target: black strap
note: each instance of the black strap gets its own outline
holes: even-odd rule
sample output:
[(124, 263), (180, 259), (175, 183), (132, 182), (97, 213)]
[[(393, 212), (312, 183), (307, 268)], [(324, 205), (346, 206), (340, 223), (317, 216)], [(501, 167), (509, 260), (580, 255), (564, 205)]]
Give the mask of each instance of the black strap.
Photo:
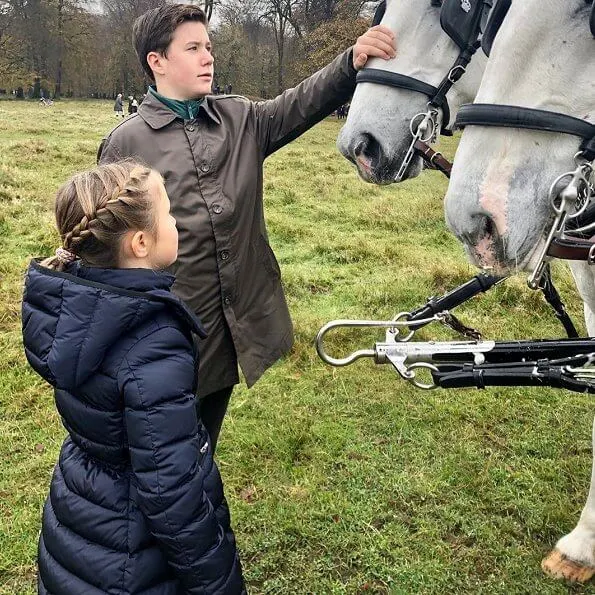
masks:
[(468, 388), (473, 387), (482, 389), (488, 386), (545, 386), (570, 390), (582, 393), (595, 393), (595, 385), (592, 385), (565, 372), (564, 366), (553, 366), (541, 364), (537, 362), (526, 362), (515, 367), (509, 364), (505, 366), (497, 366), (466, 364), (462, 366), (437, 366), (438, 371), (432, 371), (432, 376), (435, 383), (442, 388)]
[(380, 24), (385, 13), (386, 9), (386, 0), (382, 0), (377, 7), (373, 17), (372, 23), (371, 25), (372, 27)]
[(553, 283), (551, 276), (551, 270), (548, 262), (541, 278), (539, 286), (546, 300), (554, 310), (556, 316), (560, 321), (564, 327), (569, 338), (578, 338), (579, 336), (575, 326), (562, 301), (559, 293)]
[(494, 40), (511, 6), (511, 0), (497, 0), (495, 6), (493, 7), (482, 35), (481, 41), (481, 45), (484, 52), (489, 58)]
[(409, 320), (419, 320), (427, 318), (444, 311), (449, 311), (467, 301), (481, 292), (485, 292), (505, 278), (482, 273), (477, 275), (467, 282), (440, 297), (431, 297), (425, 305), (411, 312)]
[(480, 46), (480, 42), (476, 41), (475, 43), (469, 46), (462, 51), (447, 76), (441, 82), (435, 94), (431, 98), (431, 103), (443, 109), (446, 105), (446, 110), (443, 117), (443, 128), (442, 135), (452, 136), (452, 131), (446, 129), (450, 122), (450, 113), (447, 98), (447, 94), (454, 85), (463, 75), (473, 56)]
[(573, 135), (583, 139), (580, 149), (584, 154), (586, 159), (595, 160), (595, 125), (584, 120), (560, 113), (516, 106), (477, 103), (462, 105), (456, 117), (455, 128), (461, 128), (471, 125), (525, 129)]
[[(356, 83), (360, 83), (367, 82), (409, 90), (421, 93), (427, 96), (432, 100), (439, 94), (439, 88), (433, 86), (418, 79), (401, 74), (373, 68), (364, 68), (357, 73), (356, 79)], [(450, 111), (447, 99), (443, 95), (435, 105), (443, 110), (443, 130), (447, 126), (450, 121)]]

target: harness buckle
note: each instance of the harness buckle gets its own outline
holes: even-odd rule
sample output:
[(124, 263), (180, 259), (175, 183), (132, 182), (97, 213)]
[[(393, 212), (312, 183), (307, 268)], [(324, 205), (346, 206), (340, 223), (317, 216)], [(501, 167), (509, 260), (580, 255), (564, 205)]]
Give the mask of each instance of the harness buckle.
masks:
[(431, 165), (434, 165), (432, 166), (436, 167), (436, 165), (435, 161), (440, 158), (444, 156), (443, 155), (441, 152), (437, 151), (435, 151), (433, 155), (429, 158)]
[(595, 243), (590, 247), (587, 258), (587, 263), (590, 265), (594, 265), (595, 263)]
[(447, 76), (447, 80), (453, 85), (465, 74), (466, 70), (465, 66), (459, 64), (451, 69)]

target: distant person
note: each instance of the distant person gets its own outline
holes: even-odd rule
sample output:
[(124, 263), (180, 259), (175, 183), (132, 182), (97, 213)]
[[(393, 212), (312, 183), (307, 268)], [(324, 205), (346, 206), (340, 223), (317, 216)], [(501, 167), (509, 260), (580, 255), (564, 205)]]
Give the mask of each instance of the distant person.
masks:
[(229, 95), (232, 94), (232, 86), (233, 85), (229, 84), (226, 86), (225, 93)]
[(133, 95), (132, 95), (128, 97), (128, 115), (131, 115), (138, 112), (138, 103), (136, 99)]
[(38, 553), (38, 595), (128, 595), (144, 593), (154, 595), (238, 595), (244, 591), (242, 572), (219, 472), (214, 461), (209, 434), (197, 416), (194, 393), (196, 357), (192, 334), (204, 336), (203, 326), (185, 304), (169, 290), (175, 278), (162, 271), (176, 259), (179, 237), (160, 173), (127, 160), (76, 174), (58, 190), (54, 214), (63, 245), (48, 260), (31, 262), (26, 277), (22, 308), (24, 348), (30, 365), (54, 388), (56, 404), (68, 434), (62, 446), (45, 504)]
[(114, 110), (116, 117), (120, 117), (124, 118), (123, 105), (122, 97), (122, 93), (118, 93), (115, 100), (114, 106)]

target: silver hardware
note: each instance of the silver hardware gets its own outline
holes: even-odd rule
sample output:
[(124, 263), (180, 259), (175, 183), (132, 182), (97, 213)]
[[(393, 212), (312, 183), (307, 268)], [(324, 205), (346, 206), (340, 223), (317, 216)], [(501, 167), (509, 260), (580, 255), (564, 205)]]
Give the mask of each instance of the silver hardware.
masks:
[[(450, 70), (448, 75), (447, 78), (450, 83), (454, 85), (460, 77), (464, 75), (466, 71), (466, 68), (462, 65), (457, 65)], [(458, 71), (462, 71), (458, 78), (454, 79), (455, 75)]]
[[(538, 289), (548, 261), (547, 254), (553, 240), (564, 236), (567, 220), (573, 219), (581, 215), (595, 197), (595, 189), (590, 179), (593, 173), (593, 165), (583, 159), (579, 152), (574, 158), (576, 166), (575, 170), (560, 175), (552, 184), (550, 188), (550, 201), (555, 217), (545, 242), (540, 251), (538, 261), (527, 281), (528, 286), (534, 290)], [(589, 263), (595, 263), (595, 245), (589, 252)], [(574, 235), (594, 224), (590, 224), (578, 230), (569, 231), (567, 235)], [(558, 185), (567, 178), (569, 180), (562, 190), (557, 191)]]
[(419, 326), (424, 326), (432, 322), (444, 320), (440, 313), (429, 318), (414, 321), (400, 320), (410, 314), (404, 312), (397, 315), (394, 320), (386, 321), (360, 320), (346, 320), (342, 319), (329, 322), (320, 329), (316, 338), (316, 347), (319, 357), (326, 363), (333, 366), (338, 367), (346, 366), (351, 364), (362, 357), (376, 357), (376, 349), (368, 349), (358, 350), (343, 358), (335, 358), (327, 354), (324, 345), (324, 338), (329, 331), (339, 328), (383, 328), (387, 329), (386, 336), (386, 341), (391, 343), (406, 343), (413, 335), (414, 331), (409, 332), (406, 336), (400, 336), (399, 329), (410, 329)]
[[(409, 381), (416, 387), (423, 390), (433, 390), (439, 387), (435, 382), (428, 384), (423, 383), (416, 379), (415, 372), (413, 372), (413, 376)], [(424, 369), (436, 372), (440, 372), (436, 366), (422, 362), (412, 364), (413, 365), (409, 366), (409, 370)]]
[[(346, 366), (363, 357), (373, 357), (376, 364), (390, 363), (402, 378), (410, 382), (419, 388), (429, 390), (436, 388), (436, 384), (426, 384), (416, 379), (416, 370), (423, 369), (436, 372), (439, 370), (433, 364), (435, 355), (446, 354), (469, 354), (475, 362), (485, 362), (485, 353), (494, 349), (495, 341), (409, 342), (412, 332), (400, 339), (397, 329), (424, 326), (431, 322), (444, 320), (446, 312), (419, 321), (401, 320), (408, 313), (400, 313), (395, 320), (387, 321), (357, 320), (339, 320), (331, 321), (320, 329), (316, 338), (316, 348), (319, 356), (326, 363), (336, 367)], [(385, 342), (376, 342), (373, 349), (364, 349), (358, 350), (343, 358), (336, 358), (329, 355), (324, 349), (324, 337), (330, 330), (340, 328), (372, 328), (370, 327), (386, 328)]]
[(438, 110), (429, 106), (427, 113), (420, 113), (413, 117), (410, 123), (410, 132), (412, 136), (412, 140), (394, 180), (398, 182), (402, 181), (406, 171), (416, 153), (415, 144), (418, 140), (425, 143), (431, 143), (435, 141), (439, 124), (439, 115)]
[(468, 354), (474, 358), (478, 355), (494, 350), (495, 341), (464, 341), (442, 342), (430, 341), (428, 342), (397, 342), (375, 343), (375, 361), (379, 364), (390, 362), (402, 378), (411, 382), (419, 388), (435, 388), (429, 385), (423, 386), (419, 381), (415, 382), (415, 369), (424, 367), (433, 371), (439, 371), (433, 364), (435, 361), (434, 357), (441, 354)]
[(464, 12), (469, 13), (472, 7), (471, 2), (470, 0), (461, 0), (461, 8), (462, 8)]

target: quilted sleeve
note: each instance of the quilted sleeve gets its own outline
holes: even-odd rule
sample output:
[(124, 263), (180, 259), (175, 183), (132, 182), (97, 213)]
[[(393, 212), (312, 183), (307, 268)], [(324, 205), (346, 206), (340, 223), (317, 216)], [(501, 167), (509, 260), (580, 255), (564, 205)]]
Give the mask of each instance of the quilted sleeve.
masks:
[(137, 486), (139, 498), (138, 506), (146, 517), (151, 532), (160, 543), (186, 594), (234, 594), (243, 592), (242, 571), (233, 540), (228, 538), (230, 528), (221, 525), (205, 490), (205, 484), (215, 479), (221, 482), (205, 438), (207, 434), (197, 418), (193, 391), (194, 361), (190, 340), (178, 329), (165, 326), (138, 343), (127, 355), (120, 369), (118, 380), (123, 397), (131, 463)]

